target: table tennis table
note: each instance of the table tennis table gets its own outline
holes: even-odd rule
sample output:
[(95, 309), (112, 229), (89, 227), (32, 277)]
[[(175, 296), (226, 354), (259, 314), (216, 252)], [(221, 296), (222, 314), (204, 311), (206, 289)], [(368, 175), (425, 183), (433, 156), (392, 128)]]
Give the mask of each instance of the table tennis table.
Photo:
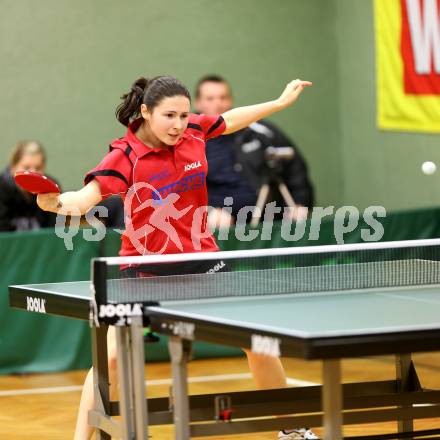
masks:
[[(440, 350), (440, 263), (436, 259), (417, 256), (405, 260), (387, 259), (363, 262), (360, 277), (353, 285), (350, 277), (356, 264), (349, 260), (342, 264), (316, 266), (250, 270), (246, 271), (133, 279), (107, 279), (101, 271), (105, 258), (94, 261), (94, 281), (10, 286), (10, 305), (19, 309), (91, 321), (96, 408), (89, 414), (89, 422), (98, 429), (96, 438), (109, 439), (109, 433), (119, 438), (147, 439), (149, 425), (175, 422), (176, 440), (186, 440), (192, 437), (276, 430), (282, 427), (323, 426), (326, 440), (343, 439), (342, 425), (398, 420), (398, 433), (373, 438), (415, 438), (419, 435), (440, 434), (439, 428), (413, 434), (413, 419), (440, 417), (440, 391), (422, 389), (410, 353)], [(288, 356), (323, 362), (322, 386), (209, 395), (187, 396), (187, 365), (191, 355), (191, 344), (195, 339), (243, 348), (268, 356)], [(144, 382), (144, 348), (141, 329), (147, 324), (157, 333), (168, 335), (173, 375), (172, 398), (145, 399)], [(341, 384), (341, 360), (345, 358), (392, 354), (396, 356), (396, 378), (387, 381)], [(118, 365), (121, 402), (109, 402), (106, 336), (108, 322), (99, 325), (99, 316), (121, 320), (125, 313), (126, 321), (117, 323)], [(338, 246), (321, 246), (313, 251), (303, 248), (294, 252), (325, 254), (343, 249), (350, 250), (350, 245)], [(99, 284), (105, 285), (106, 305), (96, 304), (94, 297)], [(428, 248), (440, 247), (440, 240), (421, 240), (416, 245)], [(146, 291), (160, 292), (161, 301), (143, 301)], [(414, 249), (414, 242), (399, 242), (390, 248)], [(218, 259), (235, 257), (236, 251), (214, 253)], [(225, 409), (232, 409), (233, 421), (221, 422)], [(341, 289), (334, 277), (335, 271), (348, 289)], [(122, 426), (118, 425), (111, 417), (121, 414)], [(166, 293), (178, 290), (180, 296), (167, 298)], [(109, 301), (112, 290), (123, 293)], [(298, 270), (310, 280), (306, 286)], [(208, 297), (200, 297), (200, 291), (210, 291)], [(289, 250), (272, 250), (289, 256)], [(157, 261), (166, 260), (170, 256), (156, 256)], [(374, 244), (367, 244), (366, 250), (375, 250)], [(131, 302), (127, 303), (126, 289), (130, 292)], [(373, 287), (364, 285), (373, 277)], [(259, 256), (258, 251), (250, 251), (250, 256)], [(189, 258), (183, 254), (172, 260)], [(142, 311), (133, 312), (138, 304)], [(122, 263), (115, 257), (113, 264)], [(276, 291), (270, 289), (276, 281)]]

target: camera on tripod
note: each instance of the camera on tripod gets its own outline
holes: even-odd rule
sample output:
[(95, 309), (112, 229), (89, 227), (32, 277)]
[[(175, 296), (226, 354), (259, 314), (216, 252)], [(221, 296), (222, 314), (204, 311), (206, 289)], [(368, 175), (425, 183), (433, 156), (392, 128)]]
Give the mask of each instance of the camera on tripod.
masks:
[(265, 151), (265, 168), (263, 178), (263, 182), (259, 190), (256, 206), (252, 213), (251, 226), (253, 227), (257, 226), (261, 218), (265, 206), (269, 197), (271, 187), (276, 187), (281, 195), (286, 206), (294, 209), (296, 206), (295, 202), (287, 186), (284, 181), (282, 174), (282, 163), (293, 159), (295, 154), (294, 148), (288, 146), (282, 147), (278, 147), (268, 146)]
[(277, 167), (281, 162), (292, 160), (295, 154), (295, 149), (289, 146), (279, 147), (268, 146), (265, 151), (266, 166), (272, 169)]

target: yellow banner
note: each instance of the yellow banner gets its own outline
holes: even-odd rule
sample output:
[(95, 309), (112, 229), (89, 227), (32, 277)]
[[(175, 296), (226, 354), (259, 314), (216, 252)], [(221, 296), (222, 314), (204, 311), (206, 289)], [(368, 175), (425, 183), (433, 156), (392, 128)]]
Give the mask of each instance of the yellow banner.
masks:
[(440, 132), (440, 0), (375, 0), (376, 59), (377, 77), (378, 125), (380, 129), (428, 132)]

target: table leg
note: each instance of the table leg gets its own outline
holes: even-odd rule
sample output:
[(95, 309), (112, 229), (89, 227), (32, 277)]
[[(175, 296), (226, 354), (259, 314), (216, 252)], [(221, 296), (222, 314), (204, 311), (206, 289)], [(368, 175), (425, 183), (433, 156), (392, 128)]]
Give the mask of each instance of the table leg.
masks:
[[(107, 347), (107, 336), (108, 326), (101, 324), (100, 328), (94, 326), (91, 328), (92, 350), (93, 380), (94, 386), (94, 409), (101, 411), (106, 414), (109, 414), (110, 405), (109, 388), (108, 356)], [(100, 429), (96, 429), (96, 440), (110, 440), (111, 436)]]
[[(398, 382), (399, 392), (412, 391), (411, 374), (411, 369), (412, 363), (411, 354), (397, 354), (396, 357), (396, 377)], [(414, 430), (413, 421), (414, 420), (410, 419), (405, 420), (398, 420), (398, 432), (410, 432)]]
[(190, 357), (191, 349), (191, 342), (172, 335), (169, 339), (169, 348), (172, 366), (173, 384), (173, 409), (175, 432), (175, 440), (190, 440), (190, 424), (189, 409), (188, 388), (187, 365)]
[(135, 439), (135, 431), (134, 408), (133, 396), (131, 392), (133, 388), (132, 365), (130, 353), (130, 328), (126, 326), (116, 326), (117, 354), (117, 365), (119, 388), (119, 401), (122, 430), (122, 440), (130, 440)]
[(323, 360), (323, 386), (322, 403), (324, 415), (324, 440), (341, 440), (343, 432), (342, 429), (343, 422), (342, 415), (342, 396), (341, 373), (341, 361), (338, 359)]
[(132, 321), (130, 328), (131, 334), (131, 345), (133, 374), (134, 396), (135, 422), (136, 428), (136, 440), (148, 440), (148, 416), (146, 399), (144, 366), (145, 362), (143, 331), (143, 323), (142, 316), (131, 317)]

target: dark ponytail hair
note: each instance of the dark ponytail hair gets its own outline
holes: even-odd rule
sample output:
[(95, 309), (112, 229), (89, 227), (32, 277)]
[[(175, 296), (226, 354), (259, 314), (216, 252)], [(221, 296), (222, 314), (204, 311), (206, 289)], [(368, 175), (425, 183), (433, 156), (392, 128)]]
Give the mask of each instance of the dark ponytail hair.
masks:
[(116, 117), (121, 124), (128, 126), (131, 121), (139, 117), (141, 113), (140, 110), (141, 104), (145, 104), (150, 112), (166, 97), (184, 96), (191, 100), (190, 94), (187, 88), (176, 78), (169, 76), (158, 76), (152, 79), (142, 77), (136, 80), (133, 84), (129, 92), (125, 94), (121, 97), (122, 101), (116, 109)]

